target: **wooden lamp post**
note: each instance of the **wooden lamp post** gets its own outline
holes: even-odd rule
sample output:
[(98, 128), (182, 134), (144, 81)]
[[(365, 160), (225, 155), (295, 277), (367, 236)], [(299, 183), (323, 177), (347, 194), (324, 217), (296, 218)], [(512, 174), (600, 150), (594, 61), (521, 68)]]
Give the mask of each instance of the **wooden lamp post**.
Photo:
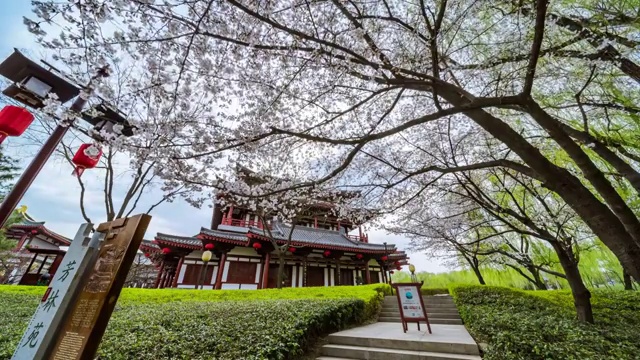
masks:
[[(100, 68), (84, 87), (86, 96), (78, 96), (80, 88), (55, 73), (57, 70), (50, 65), (43, 62), (48, 68), (44, 67), (25, 56), (17, 50), (0, 64), (0, 75), (14, 82), (2, 92), (7, 96), (21, 103), (34, 109), (39, 109), (45, 106), (44, 102), (47, 97), (53, 94), (61, 103), (65, 103), (75, 97), (76, 98), (70, 108), (72, 112), (80, 114), (85, 106), (89, 95), (93, 94), (93, 85), (96, 80), (109, 75), (109, 70), (107, 66)], [(68, 130), (74, 123), (75, 119), (69, 119), (58, 125), (0, 205), (0, 228), (4, 225), (21, 199)], [(10, 131), (0, 129), (7, 136), (18, 136), (27, 128), (33, 119), (25, 121), (28, 117), (24, 113), (25, 109), (19, 115), (17, 109), (9, 111), (20, 118), (13, 122), (20, 122), (15, 126), (9, 127)], [(115, 123), (124, 124), (124, 128), (131, 128), (123, 117), (116, 113), (117, 117), (109, 112), (89, 123), (104, 126), (106, 120)], [(130, 130), (126, 133), (133, 134)]]

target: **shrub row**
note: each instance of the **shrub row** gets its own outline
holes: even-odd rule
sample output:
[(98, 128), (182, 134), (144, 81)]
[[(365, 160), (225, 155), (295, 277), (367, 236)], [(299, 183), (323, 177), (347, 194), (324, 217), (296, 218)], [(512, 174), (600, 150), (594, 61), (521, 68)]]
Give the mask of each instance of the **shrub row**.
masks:
[(526, 359), (530, 360), (601, 359), (637, 359), (640, 352), (640, 335), (637, 330), (640, 319), (640, 294), (620, 291), (595, 291), (593, 299), (596, 325), (581, 324), (576, 320), (570, 293), (564, 291), (528, 292), (513, 289), (487, 286), (460, 286), (452, 289), (451, 293), (463, 319), (467, 327), (476, 340), (487, 344), (484, 356), (484, 360), (507, 360)]
[[(299, 357), (319, 336), (352, 325), (361, 323), (377, 313), (384, 293), (389, 291), (388, 286), (382, 285), (369, 286), (245, 291), (164, 290), (124, 289), (99, 350), (100, 359), (287, 359)], [(0, 351), (0, 359), (10, 358), (44, 290), (42, 287), (13, 287), (0, 287)]]
[(432, 295), (449, 294), (449, 289), (447, 288), (428, 288), (422, 287), (421, 290), (422, 295)]

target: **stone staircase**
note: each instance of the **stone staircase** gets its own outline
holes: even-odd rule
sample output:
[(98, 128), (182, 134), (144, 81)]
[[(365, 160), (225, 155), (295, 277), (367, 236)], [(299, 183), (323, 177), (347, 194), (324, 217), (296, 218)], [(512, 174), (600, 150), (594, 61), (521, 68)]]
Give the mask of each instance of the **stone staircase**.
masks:
[(409, 324), (409, 329), (407, 333), (403, 332), (401, 324), (397, 323), (383, 323), (376, 323), (332, 334), (328, 338), (328, 343), (321, 348), (321, 356), (316, 360), (345, 360), (349, 359), (370, 360), (481, 360), (478, 347), (473, 339), (462, 325), (432, 325), (432, 334), (426, 333), (426, 326), (421, 329), (424, 331), (417, 331), (416, 324)]
[[(423, 300), (427, 311), (427, 314), (430, 324), (463, 325), (463, 324), (456, 307), (450, 295), (437, 295), (435, 296), (423, 296)], [(400, 314), (396, 296), (386, 296), (384, 300), (381, 312), (378, 319), (379, 322), (401, 322)]]
[(447, 296), (423, 296), (424, 302), (432, 329), (432, 334), (427, 333), (427, 324), (421, 324), (421, 331), (417, 331), (417, 323), (408, 323), (409, 330), (405, 333), (402, 328), (396, 296), (389, 296), (385, 297), (379, 318), (379, 322), (335, 333), (328, 336), (327, 343), (321, 349), (321, 355), (317, 360), (443, 360), (481, 360), (479, 348), (474, 340), (463, 325), (457, 309), (451, 297)]

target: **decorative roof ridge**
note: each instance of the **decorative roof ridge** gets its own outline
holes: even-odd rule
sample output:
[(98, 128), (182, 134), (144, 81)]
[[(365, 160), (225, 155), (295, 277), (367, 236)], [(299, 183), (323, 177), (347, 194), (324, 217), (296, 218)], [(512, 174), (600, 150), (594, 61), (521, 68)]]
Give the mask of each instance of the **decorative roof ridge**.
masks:
[(184, 239), (191, 240), (199, 240), (197, 237), (193, 236), (188, 236), (174, 235), (165, 233), (157, 232), (155, 237), (167, 237)]
[(218, 233), (236, 235), (245, 235), (250, 231), (246, 230), (248, 231), (244, 233), (240, 232), (223, 230), (216, 230), (208, 228), (202, 227), (201, 228), (200, 233), (205, 232), (214, 233)]

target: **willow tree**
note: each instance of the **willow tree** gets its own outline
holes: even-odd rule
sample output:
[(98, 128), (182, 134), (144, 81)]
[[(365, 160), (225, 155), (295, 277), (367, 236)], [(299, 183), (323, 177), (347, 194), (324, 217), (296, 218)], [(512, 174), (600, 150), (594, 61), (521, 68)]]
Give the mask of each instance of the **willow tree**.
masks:
[[(34, 2), (34, 18), (24, 21), (45, 46), (64, 52), (61, 62), (97, 64), (107, 62), (114, 53), (143, 72), (150, 68), (162, 74), (155, 86), (163, 88), (176, 105), (167, 112), (178, 111), (203, 97), (217, 106), (193, 132), (184, 132), (184, 146), (161, 151), (163, 175), (176, 183), (215, 188), (225, 171), (212, 165), (224, 152), (268, 153), (287, 162), (273, 173), (289, 175), (303, 163), (308, 170), (303, 180), (288, 187), (249, 195), (257, 198), (332, 181), (365, 189), (364, 193), (379, 200), (380, 208), (391, 208), (410, 202), (423, 187), (410, 179), (433, 177), (443, 173), (501, 167), (534, 179), (561, 198), (613, 252), (632, 276), (640, 279), (640, 220), (626, 199), (618, 192), (618, 179), (639, 191), (636, 150), (610, 134), (624, 128), (638, 108), (637, 47), (638, 31), (634, 3), (609, 0), (582, 0), (573, 2), (441, 0), (404, 2), (376, 1), (244, 1), (180, 0), (174, 1), (50, 0)], [(443, 167), (415, 149), (430, 150), (441, 139), (432, 135), (433, 127), (447, 120), (456, 132), (467, 129), (487, 133), (506, 148), (499, 159), (473, 157), (470, 161)], [(570, 165), (558, 162), (546, 149), (565, 155)], [(299, 149), (298, 155), (280, 151), (289, 148)], [(615, 169), (615, 175), (608, 174), (602, 164)], [(163, 52), (163, 62), (157, 60), (158, 50)]]

